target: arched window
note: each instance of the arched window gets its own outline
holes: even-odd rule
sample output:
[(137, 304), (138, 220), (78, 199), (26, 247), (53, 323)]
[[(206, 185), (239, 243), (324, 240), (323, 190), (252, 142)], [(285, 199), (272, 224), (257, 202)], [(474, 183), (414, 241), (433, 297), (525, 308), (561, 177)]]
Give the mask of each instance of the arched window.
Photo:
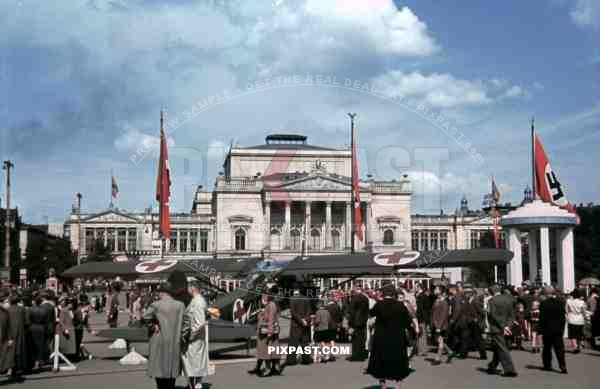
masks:
[(392, 229), (388, 229), (384, 231), (383, 242), (383, 244), (387, 245), (391, 245), (394, 244), (394, 233)]
[(301, 250), (301, 238), (300, 233), (297, 229), (295, 229), (290, 232), (291, 237), (291, 245), (290, 245), (292, 250)]
[(240, 228), (236, 230), (235, 235), (235, 250), (245, 250), (246, 248), (246, 233), (244, 229)]
[(321, 240), (320, 233), (318, 230), (314, 229), (311, 232), (310, 247), (313, 249), (317, 249), (317, 250), (321, 248)]
[(339, 231), (335, 230), (333, 230), (332, 233), (332, 246), (333, 250), (340, 250), (341, 248), (341, 239)]
[(275, 229), (273, 229), (272, 231), (271, 229), (270, 240), (270, 249), (273, 250), (280, 250), (281, 248), (281, 243), (280, 245), (281, 239), (281, 235), (279, 231)]

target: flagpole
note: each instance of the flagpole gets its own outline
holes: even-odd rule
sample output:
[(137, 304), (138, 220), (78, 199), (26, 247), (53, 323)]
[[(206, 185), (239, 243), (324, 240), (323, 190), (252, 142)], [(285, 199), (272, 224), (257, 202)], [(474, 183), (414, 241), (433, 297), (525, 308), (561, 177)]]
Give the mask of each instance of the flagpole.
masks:
[(352, 153), (351, 161), (351, 181), (350, 198), (352, 210), (351, 215), (351, 227), (350, 231), (351, 235), (351, 253), (354, 254), (355, 252), (355, 213), (354, 209), (355, 205), (354, 181), (355, 167), (355, 158), (354, 154), (355, 146), (355, 129), (354, 120), (357, 114), (355, 113), (347, 113), (351, 120), (351, 155)]
[[(161, 260), (163, 260), (166, 249), (166, 239), (161, 230), (162, 213), (163, 213), (162, 201), (164, 201), (163, 194), (163, 186), (161, 181), (159, 184), (159, 232), (161, 243)], [(164, 110), (161, 106), (160, 117), (160, 133), (161, 137), (164, 137)], [(162, 166), (163, 162), (162, 159), (162, 155), (159, 158), (159, 178), (163, 171)], [(160, 139), (161, 145), (163, 140), (164, 139)], [(162, 153), (162, 147), (160, 152)]]
[(531, 119), (531, 148), (532, 170), (532, 200), (536, 200), (536, 181), (535, 160), (535, 126), (534, 128), (535, 119), (533, 116)]

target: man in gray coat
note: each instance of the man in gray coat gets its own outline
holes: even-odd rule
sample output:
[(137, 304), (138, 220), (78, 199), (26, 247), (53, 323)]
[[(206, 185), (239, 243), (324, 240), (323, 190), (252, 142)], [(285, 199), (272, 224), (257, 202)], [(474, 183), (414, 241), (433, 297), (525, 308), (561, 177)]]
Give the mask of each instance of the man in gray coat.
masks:
[(208, 346), (206, 335), (206, 326), (207, 322), (206, 317), (207, 304), (200, 292), (199, 281), (193, 281), (188, 284), (188, 291), (192, 298), (185, 312), (184, 316), (182, 329), (183, 349), (182, 359), (184, 375), (188, 378), (190, 389), (201, 389), (202, 385), (202, 377), (208, 376), (208, 365), (209, 361)]
[(156, 380), (157, 389), (175, 389), (176, 377), (180, 376), (181, 368), (181, 332), (183, 319), (185, 308), (184, 304), (172, 298), (173, 291), (169, 283), (164, 283), (158, 290), (159, 296), (159, 300), (151, 304), (144, 313), (144, 320), (150, 322), (153, 327), (153, 333), (149, 342), (149, 350), (148, 375)]
[(498, 363), (502, 364), (505, 377), (516, 377), (517, 375), (508, 347), (506, 343), (505, 335), (511, 335), (510, 328), (512, 323), (515, 319), (515, 306), (513, 297), (508, 294), (502, 294), (500, 286), (494, 284), (490, 289), (493, 296), (489, 301), (489, 306), (488, 319), (490, 330), (490, 334), (493, 352), (493, 358), (486, 371), (490, 374), (496, 374)]

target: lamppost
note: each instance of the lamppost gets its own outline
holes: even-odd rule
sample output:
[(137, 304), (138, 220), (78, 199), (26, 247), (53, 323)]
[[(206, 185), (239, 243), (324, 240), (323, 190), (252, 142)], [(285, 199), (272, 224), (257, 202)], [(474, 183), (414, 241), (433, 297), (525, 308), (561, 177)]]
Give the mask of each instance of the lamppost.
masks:
[(11, 226), (10, 219), (10, 184), (11, 186), (10, 175), (11, 169), (15, 165), (9, 160), (5, 160), (3, 163), (3, 170), (6, 170), (6, 202), (5, 225), (5, 239), (4, 262), (4, 274), (3, 274), (6, 279), (6, 281), (10, 281), (10, 266), (11, 268), (10, 259), (10, 254), (11, 250), (10, 245), (10, 230)]

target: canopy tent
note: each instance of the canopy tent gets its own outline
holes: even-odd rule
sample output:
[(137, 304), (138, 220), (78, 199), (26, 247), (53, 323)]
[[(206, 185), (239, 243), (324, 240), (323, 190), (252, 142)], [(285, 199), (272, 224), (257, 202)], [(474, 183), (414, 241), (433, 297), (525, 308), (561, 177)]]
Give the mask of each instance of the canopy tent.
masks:
[(427, 268), (459, 267), (480, 264), (500, 265), (507, 264), (512, 258), (513, 252), (502, 249), (472, 249), (468, 250), (430, 251), (419, 252), (415, 251), (404, 251), (373, 253), (365, 253), (300, 257), (291, 262), (282, 272), (281, 277), (294, 276), (299, 279), (308, 276), (364, 276), (368, 275), (381, 276), (389, 276), (396, 273), (401, 269), (416, 269), (421, 273)]
[(596, 279), (598, 278), (591, 277), (587, 277), (579, 281), (578, 285), (589, 286), (596, 286), (600, 285), (600, 280)]
[(169, 258), (161, 260), (151, 260), (143, 261), (131, 260), (127, 262), (88, 262), (68, 269), (61, 275), (68, 278), (91, 277), (119, 277), (125, 279), (134, 279), (142, 277), (166, 277), (175, 270), (199, 278), (209, 278), (213, 277), (235, 279), (243, 278), (255, 268), (260, 260), (255, 258), (234, 259), (230, 258), (213, 259), (174, 260)]

